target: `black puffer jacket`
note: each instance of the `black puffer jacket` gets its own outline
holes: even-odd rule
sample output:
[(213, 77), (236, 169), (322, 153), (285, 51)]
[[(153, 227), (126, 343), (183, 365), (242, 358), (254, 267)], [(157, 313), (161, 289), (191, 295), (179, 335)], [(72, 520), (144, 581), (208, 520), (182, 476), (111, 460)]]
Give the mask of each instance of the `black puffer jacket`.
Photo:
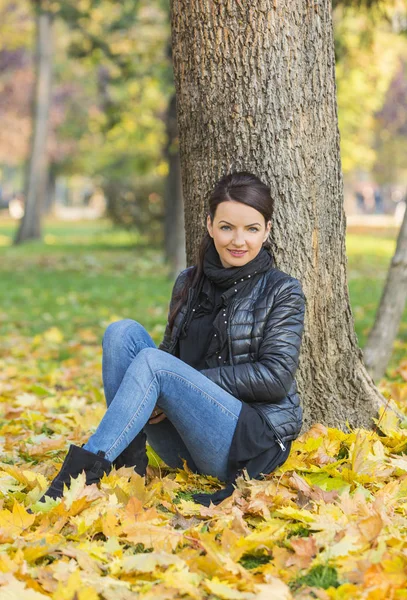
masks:
[[(305, 298), (298, 280), (277, 269), (273, 268), (261, 275), (252, 287), (246, 287), (232, 298), (228, 326), (229, 364), (201, 370), (203, 374), (238, 399), (256, 406), (280, 439), (284, 442), (295, 439), (299, 434), (302, 424), (302, 411), (294, 377), (298, 364), (300, 346), (302, 337), (305, 306)], [(167, 325), (163, 340), (158, 349), (174, 353), (184, 319), (189, 312), (193, 290), (189, 290), (188, 299), (176, 316), (172, 330)], [(174, 285), (170, 306), (170, 313), (184, 284), (191, 267), (180, 273)]]

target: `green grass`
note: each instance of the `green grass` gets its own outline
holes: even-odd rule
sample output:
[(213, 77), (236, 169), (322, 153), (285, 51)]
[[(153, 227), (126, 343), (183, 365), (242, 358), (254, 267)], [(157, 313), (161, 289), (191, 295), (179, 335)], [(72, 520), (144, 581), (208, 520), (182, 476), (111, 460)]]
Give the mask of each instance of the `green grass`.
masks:
[(290, 587), (293, 591), (304, 585), (317, 588), (328, 589), (331, 587), (339, 587), (338, 575), (336, 570), (334, 567), (327, 565), (318, 565), (310, 569), (308, 573), (291, 582)]
[(108, 222), (62, 223), (50, 223), (45, 226), (44, 242), (32, 242), (15, 247), (11, 245), (13, 230), (10, 223), (0, 222), (0, 270), (2, 283), (0, 293), (0, 323), (3, 334), (16, 331), (25, 335), (34, 335), (56, 325), (67, 336), (71, 336), (79, 329), (91, 329), (100, 336), (107, 323), (114, 318), (131, 318), (142, 321), (157, 343), (161, 339), (167, 314), (171, 285), (160, 249), (145, 246), (134, 234), (112, 227)]
[[(114, 318), (131, 318), (141, 321), (150, 332), (157, 343), (161, 340), (166, 318), (171, 285), (160, 249), (147, 246), (140, 235), (113, 227), (107, 220), (74, 223), (49, 221), (45, 224), (44, 242), (32, 242), (16, 247), (11, 245), (16, 223), (0, 219), (0, 325), (3, 336), (16, 331), (24, 335), (32, 336), (56, 325), (68, 338), (80, 329), (90, 329), (100, 338), (107, 323)], [(395, 245), (395, 237), (388, 234), (348, 234), (347, 241), (349, 290), (357, 335), (362, 348), (372, 324)], [(396, 364), (407, 351), (407, 313), (406, 309), (391, 363)]]

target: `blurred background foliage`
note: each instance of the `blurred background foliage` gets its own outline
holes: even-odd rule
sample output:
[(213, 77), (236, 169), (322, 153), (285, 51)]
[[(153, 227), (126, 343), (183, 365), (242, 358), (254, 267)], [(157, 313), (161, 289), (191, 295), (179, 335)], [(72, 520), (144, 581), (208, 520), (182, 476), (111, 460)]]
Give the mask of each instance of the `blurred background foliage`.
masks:
[[(178, 149), (170, 40), (169, 0), (0, 0), (0, 237), (3, 290), (0, 322), (4, 327), (10, 320), (26, 334), (28, 329), (41, 330), (53, 322), (62, 328), (100, 325), (101, 330), (114, 316), (146, 319), (158, 341), (162, 331), (170, 285), (162, 251), (172, 267), (172, 275), (180, 270), (183, 258), (176, 249), (185, 246), (179, 232), (183, 231)], [(342, 165), (345, 183), (345, 210), (357, 212), (362, 219), (348, 230), (349, 285), (358, 336), (362, 346), (372, 322), (395, 243), (396, 223), (382, 220), (380, 235), (366, 224), (370, 213), (383, 212), (402, 204), (407, 195), (407, 0), (333, 0), (337, 93)], [(32, 242), (26, 249), (11, 247), (19, 206), (24, 200), (24, 182), (32, 129), (32, 109), (35, 85), (36, 12), (46, 10), (51, 15), (54, 40), (52, 92), (48, 146), (49, 181), (42, 209), (47, 218), (42, 243)], [(407, 341), (407, 314), (405, 310), (393, 360), (393, 366), (405, 353)], [(16, 212), (10, 216), (12, 203), (17, 202)], [(363, 202), (355, 206), (358, 193)]]
[[(169, 170), (166, 127), (167, 111), (174, 92), (172, 73), (170, 43), (169, 2), (165, 0), (123, 0), (119, 3), (111, 0), (0, 0), (0, 176), (3, 189), (12, 195), (23, 191), (24, 167), (28, 152), (31, 129), (31, 104), (34, 80), (33, 65), (34, 57), (35, 11), (39, 5), (53, 13), (55, 42), (51, 120), (51, 133), (49, 141), (50, 171), (53, 180), (64, 180), (65, 198), (59, 190), (60, 201), (66, 203), (75, 178), (81, 177), (92, 192), (83, 191), (82, 198), (99, 188), (107, 201), (108, 214), (114, 222), (144, 230), (151, 223), (152, 238), (162, 237), (165, 185)], [(342, 163), (345, 180), (370, 179), (380, 184), (406, 185), (407, 115), (407, 13), (405, 0), (335, 0), (333, 4), (339, 117)], [(46, 205), (49, 210), (54, 199), (50, 198)]]

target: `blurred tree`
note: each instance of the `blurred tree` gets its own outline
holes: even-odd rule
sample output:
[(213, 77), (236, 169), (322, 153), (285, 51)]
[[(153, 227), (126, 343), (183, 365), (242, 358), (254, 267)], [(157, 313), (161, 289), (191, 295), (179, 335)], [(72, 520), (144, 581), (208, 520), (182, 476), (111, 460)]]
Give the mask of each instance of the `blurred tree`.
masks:
[[(58, 137), (49, 136), (48, 151), (57, 172), (88, 174), (102, 186), (111, 189), (112, 181), (118, 186), (122, 181), (125, 189), (133, 186), (138, 198), (143, 194), (145, 200), (140, 204), (147, 207), (150, 200), (152, 204), (147, 213), (162, 221), (162, 184), (168, 168), (163, 152), (165, 140), (165, 117), (167, 104), (173, 87), (168, 74), (170, 65), (166, 52), (169, 35), (166, 1), (157, 0), (152, 6), (145, 0), (127, 0), (118, 5), (110, 0), (84, 0), (76, 5), (67, 0), (56, 0), (46, 5), (44, 0), (41, 6), (50, 6), (58, 31), (56, 53), (56, 80), (51, 117), (52, 128)], [(112, 209), (117, 216), (121, 211)], [(123, 193), (114, 198), (124, 198)], [(161, 213), (157, 208), (161, 204)]]
[[(68, 5), (58, 14), (70, 25), (71, 35), (69, 55), (84, 67), (87, 79), (93, 77), (96, 87), (96, 100), (86, 115), (88, 122), (79, 135), (79, 148), (65, 163), (65, 170), (86, 172), (96, 179), (104, 190), (108, 201), (108, 212), (115, 222), (128, 226), (142, 227), (144, 233), (148, 231), (147, 222), (152, 224), (151, 236), (156, 240), (161, 236), (159, 226), (163, 219), (163, 184), (169, 168), (162, 151), (166, 141), (165, 118), (168, 101), (173, 87), (170, 75), (171, 65), (166, 51), (169, 35), (169, 26), (165, 1), (154, 2), (127, 0), (119, 6), (109, 0), (81, 3), (81, 13), (77, 6)], [(74, 110), (71, 115), (73, 124), (77, 116)], [(71, 125), (64, 123), (65, 134)]]
[(0, 163), (12, 166), (21, 164), (25, 159), (28, 153), (30, 134), (30, 103), (26, 100), (31, 97), (31, 90), (33, 81), (30, 51), (34, 35), (34, 22), (28, 6), (24, 1), (11, 3), (10, 0), (0, 0), (0, 116), (2, 125), (0, 129)]
[(394, 341), (397, 335), (407, 299), (407, 210), (405, 210), (404, 217), (398, 237), (396, 250), (390, 265), (380, 303), (373, 326), (369, 334), (364, 350), (365, 363), (374, 378), (378, 379), (383, 376), (391, 356)]
[(393, 2), (378, 2), (367, 9), (362, 1), (361, 6), (355, 8), (355, 3), (349, 2), (346, 8), (341, 2), (334, 12), (337, 95), (341, 151), (342, 168), (345, 175), (357, 171), (372, 172), (377, 156), (377, 151), (375, 147), (376, 114), (382, 107), (390, 84), (399, 67), (401, 56), (406, 53), (407, 46), (405, 38), (393, 31), (391, 20)]
[(226, 171), (245, 169), (255, 173), (270, 184), (273, 196), (278, 199), (273, 225), (273, 248), (276, 265), (301, 279), (307, 301), (307, 314), (302, 356), (298, 377), (305, 410), (305, 426), (321, 421), (330, 426), (372, 426), (372, 420), (383, 400), (363, 364), (354, 329), (346, 282), (345, 225), (335, 89), (334, 52), (330, 0), (311, 4), (302, 2), (262, 0), (246, 3), (191, 3), (186, 0), (172, 0), (172, 27), (174, 70), (177, 94), (183, 188), (186, 207), (187, 262), (193, 265), (204, 227), (206, 197), (217, 180)]
[[(374, 379), (380, 379), (384, 374), (391, 357), (394, 341), (398, 333), (402, 316), (407, 300), (407, 210), (405, 210), (404, 219), (399, 232), (395, 253), (391, 261), (382, 295), (373, 326), (369, 334), (364, 350), (365, 362)], [(377, 115), (376, 136), (377, 157), (374, 172), (378, 182), (388, 184), (400, 184), (407, 190), (407, 165), (406, 161), (407, 151), (407, 62), (400, 62), (399, 68), (387, 92), (384, 105)], [(407, 191), (403, 202), (407, 202)]]
[(15, 244), (31, 239), (39, 239), (41, 235), (41, 227), (42, 207), (48, 183), (49, 161), (47, 145), (50, 115), (52, 67), (53, 59), (53, 15), (41, 0), (33, 0), (33, 10), (35, 11), (36, 33), (35, 69), (36, 73), (35, 92), (32, 115), (33, 127), (30, 152), (27, 167), (25, 187), (25, 211), (15, 237)]
[(387, 91), (383, 105), (376, 114), (375, 131), (374, 130), (376, 159), (373, 169), (373, 173), (378, 183), (383, 184), (394, 184), (407, 185), (407, 164), (406, 159), (407, 151), (407, 49), (404, 57), (400, 60), (398, 68)]
[(176, 98), (174, 93), (170, 101), (167, 112), (167, 143), (165, 149), (167, 159), (169, 167), (164, 196), (165, 216), (165, 248), (166, 258), (171, 267), (171, 276), (174, 276), (186, 267), (185, 238), (184, 213), (184, 205), (182, 193), (181, 167), (179, 153), (179, 146), (178, 131), (176, 113)]

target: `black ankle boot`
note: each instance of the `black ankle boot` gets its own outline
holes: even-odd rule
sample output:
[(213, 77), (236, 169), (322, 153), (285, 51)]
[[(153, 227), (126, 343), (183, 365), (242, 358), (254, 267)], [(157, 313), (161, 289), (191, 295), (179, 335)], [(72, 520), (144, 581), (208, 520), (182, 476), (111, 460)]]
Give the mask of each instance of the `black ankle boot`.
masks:
[(84, 470), (86, 475), (86, 485), (90, 485), (94, 483), (98, 483), (105, 473), (109, 473), (111, 469), (111, 462), (104, 458), (105, 452), (101, 450), (96, 454), (85, 449), (72, 444), (69, 449), (68, 453), (58, 474), (52, 482), (49, 488), (39, 500), (41, 502), (45, 502), (47, 496), (55, 499), (63, 496), (64, 483), (69, 489), (70, 485), (71, 477), (75, 478)]
[(140, 475), (145, 477), (148, 463), (148, 458), (146, 450), (146, 441), (147, 437), (143, 430), (142, 430), (116, 459), (112, 461), (112, 466), (113, 464), (117, 470), (121, 467), (134, 467), (134, 471)]

